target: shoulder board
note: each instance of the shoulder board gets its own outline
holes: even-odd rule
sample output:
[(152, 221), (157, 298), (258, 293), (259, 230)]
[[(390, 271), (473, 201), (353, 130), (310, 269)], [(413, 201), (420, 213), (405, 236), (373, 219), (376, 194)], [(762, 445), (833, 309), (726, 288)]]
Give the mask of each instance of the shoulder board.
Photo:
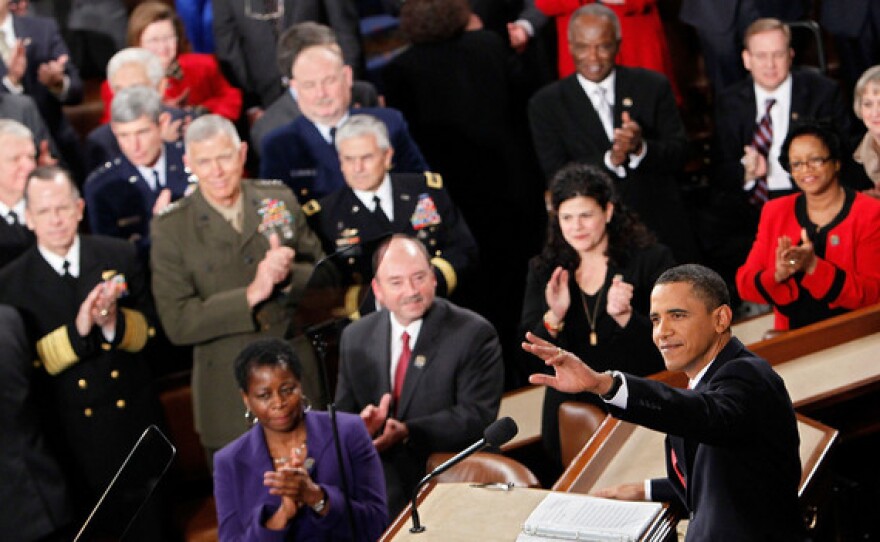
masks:
[(302, 210), (306, 216), (312, 216), (319, 212), (320, 212), (321, 208), (320, 204), (317, 200), (313, 199), (302, 205)]
[(442, 176), (440, 174), (426, 171), (424, 174), (426, 184), (429, 188), (438, 189), (442, 188), (443, 186)]

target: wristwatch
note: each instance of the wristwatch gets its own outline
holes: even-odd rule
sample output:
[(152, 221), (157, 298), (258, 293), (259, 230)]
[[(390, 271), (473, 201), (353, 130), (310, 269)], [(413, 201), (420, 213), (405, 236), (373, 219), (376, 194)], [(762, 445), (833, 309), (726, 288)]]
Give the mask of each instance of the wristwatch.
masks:
[(600, 395), (600, 398), (605, 401), (609, 401), (614, 398), (623, 383), (623, 378), (619, 372), (615, 371), (606, 371), (605, 375), (606, 374), (612, 377), (612, 384), (609, 390), (606, 394)]
[(322, 495), (321, 499), (311, 506), (312, 510), (317, 514), (321, 514), (327, 506), (327, 501), (326, 492), (321, 487)]

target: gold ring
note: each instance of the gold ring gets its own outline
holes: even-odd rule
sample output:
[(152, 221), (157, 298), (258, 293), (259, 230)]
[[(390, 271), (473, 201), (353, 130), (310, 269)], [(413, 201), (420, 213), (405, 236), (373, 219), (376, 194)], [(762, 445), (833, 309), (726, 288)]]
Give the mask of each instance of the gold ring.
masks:
[(793, 259), (789, 259), (791, 260), (788, 260), (789, 265), (793, 266), (797, 264), (797, 260)]
[(101, 315), (99, 316), (106, 317), (108, 314), (108, 310), (106, 309), (101, 309), (99, 314)]
[(557, 356), (562, 355), (563, 351), (564, 350), (560, 349), (562, 348), (557, 346), (556, 353)]

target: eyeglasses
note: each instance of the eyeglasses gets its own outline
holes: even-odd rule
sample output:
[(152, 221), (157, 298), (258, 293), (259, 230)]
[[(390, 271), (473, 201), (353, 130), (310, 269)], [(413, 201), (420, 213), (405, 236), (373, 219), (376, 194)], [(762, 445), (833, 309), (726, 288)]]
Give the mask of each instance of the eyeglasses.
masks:
[(801, 170), (807, 167), (811, 169), (816, 169), (820, 167), (832, 159), (829, 155), (824, 157), (814, 157), (810, 158), (805, 161), (798, 161), (790, 162), (789, 166), (792, 172)]

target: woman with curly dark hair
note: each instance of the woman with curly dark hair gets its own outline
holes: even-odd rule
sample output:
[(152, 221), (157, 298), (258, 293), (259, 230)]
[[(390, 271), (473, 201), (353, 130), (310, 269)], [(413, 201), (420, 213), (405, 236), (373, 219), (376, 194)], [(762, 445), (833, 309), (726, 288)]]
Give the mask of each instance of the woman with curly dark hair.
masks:
[[(530, 263), (521, 322), (522, 332), (529, 331), (575, 354), (597, 371), (618, 370), (638, 375), (647, 375), (664, 369), (663, 360), (652, 341), (651, 324), (648, 315), (651, 290), (657, 277), (675, 264), (670, 249), (656, 242), (654, 236), (631, 211), (622, 206), (606, 173), (595, 166), (583, 164), (570, 164), (559, 171), (551, 181), (550, 195), (552, 208), (545, 247)], [(559, 460), (558, 407), (563, 401), (580, 401), (594, 404), (605, 410), (604, 403), (591, 394), (565, 394), (548, 387), (545, 398), (542, 427), (544, 443), (552, 458)]]

